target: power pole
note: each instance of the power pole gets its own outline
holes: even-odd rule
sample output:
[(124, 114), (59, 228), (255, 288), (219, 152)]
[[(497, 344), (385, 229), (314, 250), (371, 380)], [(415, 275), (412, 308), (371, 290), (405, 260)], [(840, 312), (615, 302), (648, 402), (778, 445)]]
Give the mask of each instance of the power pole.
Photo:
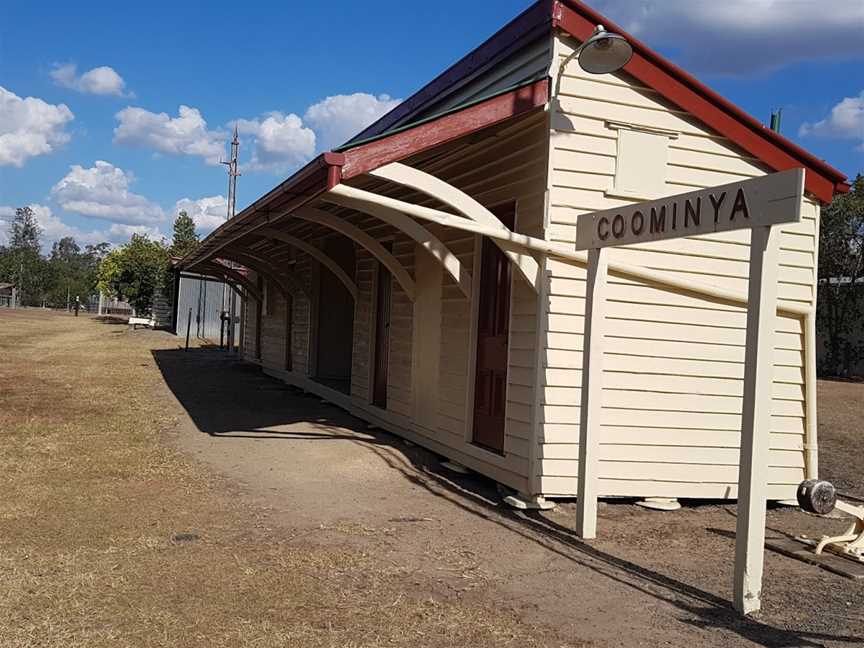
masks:
[(234, 217), (236, 205), (236, 183), (237, 177), (241, 175), (238, 170), (238, 163), (239, 141), (238, 129), (235, 123), (233, 135), (231, 142), (231, 155), (229, 161), (221, 161), (221, 163), (227, 166), (229, 179), (227, 204), (227, 221)]
[[(231, 155), (229, 161), (220, 161), (228, 167), (228, 188), (226, 221), (235, 217), (236, 203), (236, 188), (237, 178), (241, 175), (238, 169), (239, 139), (238, 127), (235, 123), (231, 145)], [(223, 283), (223, 312), (228, 311), (229, 315), (228, 324), (228, 332), (227, 350), (232, 352), (234, 343), (234, 326), (236, 306), (235, 290), (228, 288), (227, 283)]]

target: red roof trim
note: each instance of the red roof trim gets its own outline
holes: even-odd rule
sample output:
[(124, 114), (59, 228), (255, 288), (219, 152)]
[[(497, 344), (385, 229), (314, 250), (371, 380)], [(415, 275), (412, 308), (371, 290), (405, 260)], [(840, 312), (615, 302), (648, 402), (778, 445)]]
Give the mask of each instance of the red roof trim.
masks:
[[(269, 222), (266, 216), (273, 211), (286, 209), (289, 203), (294, 209), (304, 204), (332, 188), (341, 182), (341, 168), (345, 160), (341, 153), (327, 152), (316, 157), (290, 177), (244, 209), (232, 219), (220, 226), (204, 239), (201, 245), (180, 260), (177, 265), (182, 267), (214, 253), (232, 241)], [(257, 213), (258, 218), (264, 216), (260, 223), (251, 224)]]
[(269, 215), (289, 211), (303, 205), (347, 179), (366, 173), (374, 169), (531, 111), (545, 105), (549, 99), (549, 79), (544, 79), (490, 98), (474, 105), (340, 153), (328, 152), (318, 156), (293, 175), (210, 234), (202, 244), (179, 262), (181, 267), (212, 255), (226, 245), (269, 223)]
[(351, 149), (343, 152), (342, 180), (352, 178), (394, 161), (400, 160), (430, 148), (464, 136), (503, 121), (531, 111), (546, 104), (549, 98), (549, 80), (545, 78), (533, 83), (499, 95), (464, 109)]
[(777, 171), (801, 167), (806, 169), (806, 189), (823, 202), (830, 203), (835, 193), (844, 193), (849, 190), (845, 175), (779, 134), (773, 131), (683, 70), (676, 66), (597, 12), (578, 0), (555, 0), (553, 11), (553, 26), (560, 28), (582, 41), (588, 38), (597, 24), (602, 23), (610, 30), (624, 35), (633, 47), (634, 55), (624, 71), (648, 86), (658, 91), (667, 99), (692, 115)]

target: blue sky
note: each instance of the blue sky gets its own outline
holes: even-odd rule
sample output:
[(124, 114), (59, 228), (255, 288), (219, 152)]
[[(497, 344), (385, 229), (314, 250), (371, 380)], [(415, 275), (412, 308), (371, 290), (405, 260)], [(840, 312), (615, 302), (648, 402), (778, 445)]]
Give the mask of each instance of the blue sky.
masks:
[[(70, 233), (85, 242), (125, 240), (133, 230), (169, 233), (171, 217), (183, 206), (209, 231), (224, 215), (225, 168), (217, 163), (232, 124), (240, 120), (243, 175), (238, 184), (238, 209), (254, 200), (319, 151), (335, 146), (424, 84), (528, 6), (528, 0), (500, 0), (476, 3), (441, 0), (431, 3), (331, 1), (327, 3), (165, 3), (5, 3), (0, 12), (0, 219), (9, 217), (12, 207), (33, 204), (48, 241)], [(784, 108), (783, 133), (851, 176), (864, 170), (864, 4), (858, 0), (729, 0), (725, 3), (697, 0), (596, 0), (593, 5), (755, 116), (766, 121), (774, 108)]]

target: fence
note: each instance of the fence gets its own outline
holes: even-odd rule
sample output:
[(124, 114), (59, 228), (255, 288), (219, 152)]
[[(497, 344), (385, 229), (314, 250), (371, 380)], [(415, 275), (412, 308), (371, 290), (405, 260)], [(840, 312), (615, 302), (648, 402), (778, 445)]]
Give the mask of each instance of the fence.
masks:
[(133, 307), (127, 302), (114, 299), (107, 299), (103, 298), (100, 310), (100, 299), (99, 295), (94, 295), (89, 298), (87, 305), (87, 311), (91, 313), (100, 313), (103, 315), (112, 315), (124, 317), (128, 317), (133, 315)]

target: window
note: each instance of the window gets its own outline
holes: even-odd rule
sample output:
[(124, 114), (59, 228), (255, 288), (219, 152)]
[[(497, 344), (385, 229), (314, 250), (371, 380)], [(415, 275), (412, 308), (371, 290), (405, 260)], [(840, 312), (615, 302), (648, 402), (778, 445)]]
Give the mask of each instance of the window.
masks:
[(666, 186), (669, 140), (677, 137), (677, 133), (644, 129), (609, 123), (607, 126), (618, 131), (616, 166), (613, 188), (607, 192), (608, 196), (642, 200), (660, 197), (667, 193)]

